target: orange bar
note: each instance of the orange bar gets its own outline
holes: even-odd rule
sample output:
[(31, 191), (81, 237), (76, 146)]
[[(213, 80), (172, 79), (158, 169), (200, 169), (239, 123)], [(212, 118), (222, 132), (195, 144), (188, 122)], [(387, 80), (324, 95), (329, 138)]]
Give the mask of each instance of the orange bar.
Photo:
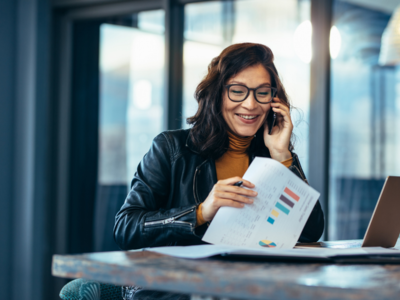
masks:
[(296, 201), (299, 201), (300, 197), (297, 195), (292, 191), (288, 188), (286, 187), (284, 191), (287, 194), (291, 197)]

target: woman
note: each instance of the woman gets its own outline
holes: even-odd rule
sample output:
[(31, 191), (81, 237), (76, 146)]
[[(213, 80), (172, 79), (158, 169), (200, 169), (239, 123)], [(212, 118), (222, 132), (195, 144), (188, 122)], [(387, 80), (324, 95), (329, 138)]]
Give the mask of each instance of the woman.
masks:
[[(198, 102), (198, 112), (186, 121), (192, 125), (192, 129), (168, 131), (162, 133), (155, 138), (150, 149), (139, 165), (131, 184), (131, 190), (124, 204), (116, 217), (114, 236), (117, 243), (123, 250), (147, 247), (202, 244), (201, 238), (220, 207), (229, 206), (239, 209), (252, 203), (255, 196), (254, 185), (242, 177), (255, 156), (270, 157), (282, 163), (303, 180), (307, 182), (297, 157), (292, 151), (291, 139), (293, 127), (290, 115), (290, 104), (273, 62), (273, 54), (269, 48), (260, 44), (244, 43), (230, 46), (211, 62), (206, 76), (196, 89), (196, 98)], [(324, 219), (320, 204), (317, 202), (300, 237), (300, 242), (312, 242), (320, 239), (324, 226)], [(276, 113), (276, 126), (269, 128), (267, 119), (272, 117)], [(233, 185), (240, 180), (247, 189)]]

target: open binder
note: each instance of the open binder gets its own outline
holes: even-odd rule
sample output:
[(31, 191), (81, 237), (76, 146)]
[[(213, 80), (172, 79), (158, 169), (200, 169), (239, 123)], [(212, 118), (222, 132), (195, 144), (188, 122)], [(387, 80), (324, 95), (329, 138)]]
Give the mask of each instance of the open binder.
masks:
[(212, 245), (197, 245), (195, 246), (179, 246), (165, 247), (145, 248), (144, 251), (149, 251), (180, 258), (191, 259), (203, 259), (211, 257), (220, 257), (234, 259), (256, 260), (265, 261), (282, 261), (305, 262), (345, 263), (385, 263), (400, 264), (400, 250), (393, 248), (371, 247), (359, 248), (339, 249), (321, 248), (321, 247), (285, 249), (272, 249), (274, 248), (264, 249), (240, 248), (236, 247)]

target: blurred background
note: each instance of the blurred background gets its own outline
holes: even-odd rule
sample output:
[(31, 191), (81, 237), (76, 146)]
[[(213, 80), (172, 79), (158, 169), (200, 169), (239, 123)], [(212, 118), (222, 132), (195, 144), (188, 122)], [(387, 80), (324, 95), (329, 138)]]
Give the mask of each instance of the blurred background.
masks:
[(158, 133), (167, 129), (188, 128), (185, 119), (195, 113), (197, 105), (193, 95), (197, 85), (206, 74), (210, 60), (232, 43), (253, 42), (265, 44), (273, 50), (276, 65), (293, 107), (292, 116), (294, 122), (295, 148), (311, 185), (321, 192), (321, 201), (326, 217), (324, 240), (359, 239), (363, 237), (385, 179), (389, 175), (400, 176), (400, 4), (398, 0), (232, 0), (226, 1), (154, 0), (1, 0), (0, 8), (0, 299), (55, 299), (66, 280), (51, 277), (51, 255), (58, 254), (118, 250), (113, 238), (114, 216), (123, 203), (136, 167)]

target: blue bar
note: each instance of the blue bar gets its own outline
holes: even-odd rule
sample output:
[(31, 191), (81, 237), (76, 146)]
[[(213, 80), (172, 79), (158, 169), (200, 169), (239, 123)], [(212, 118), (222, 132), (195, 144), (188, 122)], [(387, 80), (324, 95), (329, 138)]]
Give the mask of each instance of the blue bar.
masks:
[(275, 220), (273, 218), (269, 217), (267, 221), (272, 224), (273, 224)]
[(281, 204), (278, 202), (277, 202), (275, 206), (279, 209), (284, 213), (288, 215), (289, 213), (289, 209), (285, 207)]

